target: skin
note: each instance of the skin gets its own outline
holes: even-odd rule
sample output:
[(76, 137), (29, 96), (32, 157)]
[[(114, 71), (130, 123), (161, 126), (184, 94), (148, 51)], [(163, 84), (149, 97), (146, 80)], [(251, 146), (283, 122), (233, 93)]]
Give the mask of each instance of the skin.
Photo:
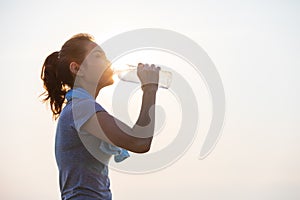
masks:
[[(136, 153), (144, 153), (150, 150), (154, 132), (155, 111), (154, 107), (156, 99), (157, 85), (159, 77), (159, 72), (160, 68), (153, 65), (151, 65), (139, 63), (137, 73), (141, 81), (143, 93), (142, 102), (139, 116), (134, 126), (130, 127), (113, 116), (106, 112), (97, 112), (82, 126), (82, 130), (86, 131), (102, 140)], [(99, 93), (100, 90), (105, 87), (114, 83), (112, 76), (113, 76), (113, 72), (111, 68), (111, 62), (106, 58), (105, 53), (96, 43), (91, 42), (86, 46), (88, 54), (81, 66), (75, 62), (70, 62), (70, 69), (73, 74), (76, 75), (76, 80), (74, 86), (86, 89), (95, 99)]]
[(95, 98), (98, 96), (100, 90), (104, 87), (110, 85), (114, 83), (113, 77), (113, 72), (111, 68), (111, 62), (107, 59), (105, 54), (101, 47), (93, 42), (91, 42), (86, 46), (87, 50), (87, 55), (85, 59), (81, 65), (75, 62), (70, 62), (70, 69), (72, 73), (76, 76), (76, 80), (74, 85), (78, 87), (82, 87), (85, 89)]

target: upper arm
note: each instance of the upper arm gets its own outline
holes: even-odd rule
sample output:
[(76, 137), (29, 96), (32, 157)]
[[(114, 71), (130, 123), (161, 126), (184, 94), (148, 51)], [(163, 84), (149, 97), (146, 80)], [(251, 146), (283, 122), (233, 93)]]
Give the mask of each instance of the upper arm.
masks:
[(134, 137), (132, 128), (128, 126), (116, 118), (112, 116), (107, 112), (97, 112), (82, 126), (82, 130), (83, 130), (93, 135), (102, 140), (120, 147), (129, 150), (133, 152), (141, 153), (145, 152), (149, 150), (147, 138)]

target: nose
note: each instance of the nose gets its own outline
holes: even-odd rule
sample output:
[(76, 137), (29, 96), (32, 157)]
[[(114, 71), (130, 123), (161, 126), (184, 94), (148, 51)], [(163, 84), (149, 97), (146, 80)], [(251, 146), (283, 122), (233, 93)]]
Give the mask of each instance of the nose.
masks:
[(106, 60), (107, 66), (109, 68), (111, 68), (112, 63), (108, 60)]
[(112, 74), (113, 73), (112, 64), (108, 59), (107, 61), (107, 69), (109, 72), (110, 70)]

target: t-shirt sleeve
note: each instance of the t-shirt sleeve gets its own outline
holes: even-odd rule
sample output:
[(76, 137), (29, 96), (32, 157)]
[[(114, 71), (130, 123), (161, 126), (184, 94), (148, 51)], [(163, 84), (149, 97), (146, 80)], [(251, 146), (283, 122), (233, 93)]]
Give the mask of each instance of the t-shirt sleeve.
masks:
[(72, 111), (75, 129), (80, 133), (80, 129), (84, 124), (86, 122), (97, 112), (104, 111), (106, 112), (106, 110), (99, 104), (94, 100), (90, 99), (83, 99), (73, 104)]

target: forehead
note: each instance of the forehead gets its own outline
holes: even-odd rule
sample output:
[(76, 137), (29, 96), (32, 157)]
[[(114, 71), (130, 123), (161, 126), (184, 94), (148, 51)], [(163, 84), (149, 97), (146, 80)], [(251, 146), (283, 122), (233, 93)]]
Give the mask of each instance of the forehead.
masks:
[(99, 52), (99, 51), (104, 53), (103, 49), (96, 43), (94, 42), (90, 42), (89, 44), (88, 42), (87, 49), (89, 53), (92, 53), (96, 51)]

